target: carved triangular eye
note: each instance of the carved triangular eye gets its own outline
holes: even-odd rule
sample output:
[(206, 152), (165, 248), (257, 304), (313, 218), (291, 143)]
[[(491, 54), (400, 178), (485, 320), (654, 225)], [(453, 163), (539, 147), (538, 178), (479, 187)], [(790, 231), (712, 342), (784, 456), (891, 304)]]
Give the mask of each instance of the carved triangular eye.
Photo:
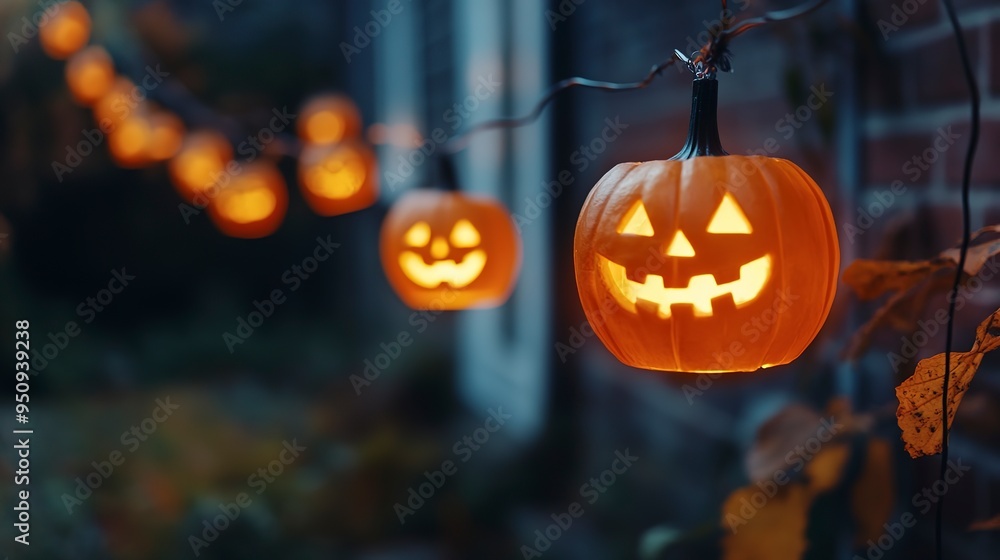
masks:
[(748, 234), (752, 233), (752, 226), (750, 222), (731, 194), (727, 193), (712, 218), (707, 231), (714, 234)]
[(430, 240), (431, 234), (430, 225), (422, 221), (414, 224), (404, 235), (404, 241), (408, 246), (415, 247), (423, 247), (427, 245)]
[(619, 234), (626, 234), (650, 237), (654, 235), (654, 231), (645, 208), (641, 200), (637, 200), (629, 210), (627, 211), (617, 229)]

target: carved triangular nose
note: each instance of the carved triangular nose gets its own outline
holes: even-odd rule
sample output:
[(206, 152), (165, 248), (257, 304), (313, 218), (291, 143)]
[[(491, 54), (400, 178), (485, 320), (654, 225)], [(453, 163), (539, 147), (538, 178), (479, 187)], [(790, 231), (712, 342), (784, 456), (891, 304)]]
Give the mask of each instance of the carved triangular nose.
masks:
[(695, 256), (695, 250), (681, 230), (678, 230), (670, 244), (667, 250), (667, 255), (675, 257), (691, 257)]

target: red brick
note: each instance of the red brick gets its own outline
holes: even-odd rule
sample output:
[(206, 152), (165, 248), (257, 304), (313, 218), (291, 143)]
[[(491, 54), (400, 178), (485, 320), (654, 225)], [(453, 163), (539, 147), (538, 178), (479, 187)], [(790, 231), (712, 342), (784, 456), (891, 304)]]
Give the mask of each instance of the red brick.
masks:
[[(981, 124), (980, 134), (977, 151), (972, 170), (972, 178), (971, 185), (976, 186), (995, 186), (1000, 185), (1000, 158), (996, 158), (996, 151), (1000, 143), (1000, 120), (983, 120)], [(956, 189), (960, 187), (969, 139), (969, 123), (963, 122), (953, 126), (953, 131), (961, 136), (946, 154), (946, 176), (949, 186)]]
[(908, 185), (924, 185), (928, 183), (930, 173), (922, 173), (914, 181), (912, 176), (904, 172), (904, 165), (915, 157), (923, 153), (931, 144), (930, 134), (922, 134), (907, 135), (886, 137), (868, 140), (864, 151), (866, 178), (868, 183), (884, 185), (900, 179)]
[[(869, 0), (868, 5), (870, 20), (878, 26), (884, 26), (888, 41), (897, 33), (911, 30), (918, 27), (936, 23), (939, 19), (942, 13), (939, 9), (938, 0), (897, 0), (890, 2), (883, 0)], [(898, 27), (898, 31), (893, 30), (888, 26)]]
[[(919, 103), (930, 104), (949, 103), (968, 100), (969, 96), (960, 60), (957, 44), (953, 36), (949, 35), (918, 49), (908, 58), (907, 69), (915, 79), (911, 83), (916, 84), (916, 96)], [(974, 66), (977, 67), (979, 56), (979, 37), (985, 28), (967, 29), (964, 34), (967, 48)]]

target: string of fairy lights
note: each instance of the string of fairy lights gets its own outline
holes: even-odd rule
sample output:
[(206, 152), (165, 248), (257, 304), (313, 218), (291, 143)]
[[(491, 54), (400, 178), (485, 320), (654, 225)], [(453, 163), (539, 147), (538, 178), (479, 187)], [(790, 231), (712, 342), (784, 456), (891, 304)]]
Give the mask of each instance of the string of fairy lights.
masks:
[[(576, 86), (615, 91), (645, 88), (666, 67), (680, 60), (695, 77), (689, 138), (683, 150), (668, 161), (619, 164), (601, 179), (582, 208), (574, 243), (576, 275), (582, 306), (597, 336), (621, 362), (644, 369), (701, 372), (750, 371), (791, 362), (809, 345), (824, 323), (835, 296), (839, 270), (839, 244), (829, 205), (819, 187), (795, 164), (777, 158), (727, 155), (718, 138), (716, 71), (730, 71), (729, 42), (754, 27), (804, 16), (822, 7), (828, 0), (811, 0), (799, 6), (739, 22), (725, 21), (701, 49), (689, 56), (677, 51), (640, 81), (625, 84), (572, 78), (554, 84), (527, 116), (482, 122), (445, 143), (441, 163), (446, 190), (420, 189), (400, 197), (383, 222), (380, 249), (383, 267), (392, 286), (406, 304), (419, 309), (465, 309), (498, 306), (506, 301), (516, 281), (522, 248), (508, 210), (496, 199), (459, 192), (451, 159), (479, 131), (531, 124), (558, 94)], [(211, 129), (188, 131), (179, 116), (148, 101), (134, 106), (135, 83), (118, 73), (107, 50), (90, 42), (91, 18), (82, 3), (72, 0), (59, 6), (38, 29), (42, 49), (53, 58), (66, 61), (66, 81), (74, 100), (93, 111), (94, 119), (108, 135), (108, 148), (115, 163), (130, 169), (166, 162), (172, 184), (185, 201), (207, 209), (213, 223), (225, 235), (242, 238), (264, 238), (279, 229), (288, 207), (288, 186), (273, 162), (238, 163), (226, 135)], [(362, 116), (347, 97), (328, 93), (314, 98), (301, 109), (296, 123), (299, 187), (310, 208), (322, 217), (359, 211), (376, 203), (379, 193), (377, 160), (362, 138)], [(770, 341), (733, 357), (722, 334), (773, 305), (761, 296), (766, 285), (779, 291), (793, 275), (801, 302), (772, 327)], [(959, 260), (964, 263), (969, 241), (968, 188), (979, 118), (977, 87), (951, 0), (943, 0), (956, 35), (973, 100), (973, 132), (963, 176), (964, 237)], [(947, 458), (949, 363), (955, 307), (953, 297), (948, 320), (943, 399), (943, 458)], [(942, 506), (938, 504), (937, 555), (942, 558)], [(774, 207), (795, 208), (795, 212), (775, 216)], [(959, 265), (952, 291), (953, 296), (963, 276)], [(701, 188), (693, 182), (724, 185), (714, 189)], [(706, 249), (716, 257), (710, 261), (698, 252)], [(812, 264), (796, 268), (799, 256)], [(662, 267), (665, 258), (675, 259), (671, 267)], [(649, 196), (653, 189), (668, 196)]]

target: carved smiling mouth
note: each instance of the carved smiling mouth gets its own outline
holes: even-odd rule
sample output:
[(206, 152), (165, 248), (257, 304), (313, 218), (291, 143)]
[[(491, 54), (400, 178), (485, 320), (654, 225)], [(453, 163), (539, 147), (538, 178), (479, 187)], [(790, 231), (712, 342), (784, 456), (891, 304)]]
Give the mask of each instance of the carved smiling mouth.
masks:
[(770, 275), (772, 263), (771, 255), (767, 255), (740, 266), (740, 278), (732, 282), (717, 284), (713, 275), (709, 274), (692, 276), (686, 288), (665, 288), (662, 276), (648, 274), (644, 282), (637, 282), (628, 279), (625, 267), (617, 264), (598, 254), (598, 263), (602, 276), (619, 304), (634, 313), (639, 300), (657, 305), (657, 315), (665, 320), (671, 316), (671, 306), (678, 304), (694, 306), (694, 316), (705, 317), (713, 315), (712, 299), (730, 294), (737, 308), (754, 300), (760, 294)]
[(429, 264), (424, 261), (423, 257), (413, 251), (403, 251), (399, 257), (400, 266), (407, 278), (417, 285), (426, 289), (436, 288), (445, 282), (454, 288), (464, 288), (477, 279), (484, 269), (487, 257), (485, 251), (481, 249), (476, 249), (466, 254), (464, 258), (458, 263), (454, 260), (442, 260)]

